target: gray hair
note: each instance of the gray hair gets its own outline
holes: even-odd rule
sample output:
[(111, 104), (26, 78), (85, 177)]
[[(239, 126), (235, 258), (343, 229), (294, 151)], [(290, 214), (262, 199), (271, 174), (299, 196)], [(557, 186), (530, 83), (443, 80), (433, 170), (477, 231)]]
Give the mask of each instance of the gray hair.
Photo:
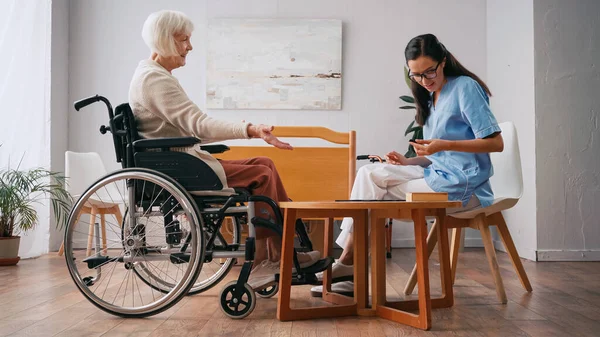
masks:
[(193, 24), (189, 18), (182, 12), (169, 10), (164, 10), (150, 14), (143, 25), (142, 36), (147, 46), (154, 52), (161, 56), (172, 56), (177, 55), (175, 45), (174, 34), (183, 33), (189, 35), (194, 29)]

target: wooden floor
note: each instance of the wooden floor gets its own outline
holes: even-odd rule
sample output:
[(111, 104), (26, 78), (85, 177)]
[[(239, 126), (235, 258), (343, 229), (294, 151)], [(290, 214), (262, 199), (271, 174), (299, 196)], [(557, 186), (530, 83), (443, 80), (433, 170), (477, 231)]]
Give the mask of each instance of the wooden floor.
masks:
[[(422, 331), (375, 318), (344, 318), (332, 320), (281, 322), (275, 319), (277, 297), (269, 299), (259, 299), (255, 311), (244, 320), (230, 320), (219, 310), (217, 295), (222, 287), (218, 286), (206, 293), (185, 298), (176, 306), (161, 314), (147, 319), (123, 319), (106, 314), (93, 306), (74, 288), (63, 259), (53, 254), (30, 260), (23, 260), (15, 267), (0, 267), (0, 336), (262, 336), (337, 336), (341, 337), (364, 336), (600, 336), (600, 263), (556, 263), (523, 261), (533, 287), (533, 293), (526, 293), (521, 286), (506, 255), (499, 252), (498, 257), (509, 301), (507, 305), (501, 305), (497, 300), (483, 249), (467, 249), (460, 257), (455, 288), (456, 304), (452, 309), (435, 309), (432, 331)], [(388, 293), (390, 298), (399, 298), (414, 261), (414, 249), (396, 249), (388, 263)], [(311, 298), (308, 286), (294, 287), (292, 295), (296, 306), (307, 306), (321, 304), (320, 300)], [(439, 273), (436, 260), (432, 260), (432, 294), (439, 294)], [(227, 279), (235, 278), (240, 270), (236, 266)]]

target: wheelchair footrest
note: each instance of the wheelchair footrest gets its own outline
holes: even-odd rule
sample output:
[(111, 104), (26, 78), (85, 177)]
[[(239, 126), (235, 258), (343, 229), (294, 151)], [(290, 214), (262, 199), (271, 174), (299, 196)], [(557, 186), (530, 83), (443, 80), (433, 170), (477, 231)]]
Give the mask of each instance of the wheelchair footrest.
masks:
[(109, 256), (91, 256), (89, 257), (88, 257), (81, 262), (83, 262), (87, 263), (89, 269), (95, 269), (95, 268), (104, 264), (111, 259)]
[(191, 254), (183, 253), (173, 253), (171, 254), (170, 255), (170, 262), (174, 264), (176, 264), (189, 263), (190, 255)]
[(326, 257), (324, 258), (319, 260), (314, 264), (308, 267), (301, 269), (298, 271), (299, 273), (312, 274), (320, 272), (326, 270), (329, 266), (333, 264), (334, 260), (334, 258), (330, 257)]
[[(331, 257), (327, 257), (317, 261), (316, 263), (306, 268), (300, 269), (300, 272), (294, 272), (292, 278), (292, 285), (316, 285), (321, 284), (315, 275), (315, 273), (323, 271), (327, 269), (335, 260)], [(275, 282), (279, 282), (280, 274), (275, 274)]]

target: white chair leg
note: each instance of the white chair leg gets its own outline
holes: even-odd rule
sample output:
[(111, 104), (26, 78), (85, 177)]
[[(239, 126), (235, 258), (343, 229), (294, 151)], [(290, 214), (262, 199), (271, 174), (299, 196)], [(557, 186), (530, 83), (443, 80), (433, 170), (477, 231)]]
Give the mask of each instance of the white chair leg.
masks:
[(495, 249), (492, 241), (491, 232), (489, 228), (485, 222), (485, 215), (480, 215), (482, 216), (477, 216), (475, 220), (481, 233), (487, 259), (495, 282), (497, 295), (503, 305), (507, 303), (507, 299), (496, 256)]
[[(63, 242), (62, 242), (58, 252), (58, 255), (61, 256), (64, 254), (64, 239)], [(81, 214), (84, 214), (80, 212), (78, 215), (76, 222), (76, 223), (80, 221), (79, 220), (81, 216)]]
[(101, 227), (102, 247), (102, 254), (105, 255), (107, 254), (107, 245), (106, 230), (106, 226), (105, 215), (103, 212), (100, 216), (101, 220)]
[[(86, 256), (91, 256), (93, 238), (94, 234), (94, 226), (96, 219), (97, 212), (97, 208), (93, 205), (90, 214), (90, 220), (88, 232), (88, 239), (86, 252)], [(99, 235), (99, 232), (95, 234)]]
[(522, 285), (528, 292), (532, 292), (532, 287), (530, 283), (527, 275), (522, 264), (521, 260), (506, 224), (503, 217), (501, 213), (496, 213), (493, 215), (495, 221), (493, 223), (497, 225), (498, 231), (505, 247), (511, 259), (513, 265), (520, 279)]
[(452, 233), (450, 251), (451, 276), (452, 280), (452, 284), (454, 285), (456, 277), (456, 272), (458, 260), (459, 251), (461, 251), (461, 242), (465, 242), (460, 238), (464, 238), (464, 231), (460, 228), (453, 228)]

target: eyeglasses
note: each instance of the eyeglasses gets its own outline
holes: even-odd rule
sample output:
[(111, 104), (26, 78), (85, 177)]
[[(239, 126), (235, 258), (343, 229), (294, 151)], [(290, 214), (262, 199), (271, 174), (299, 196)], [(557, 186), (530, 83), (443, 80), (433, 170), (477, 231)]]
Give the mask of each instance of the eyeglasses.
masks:
[(417, 82), (422, 82), (423, 78), (424, 77), (428, 79), (433, 79), (437, 77), (437, 70), (441, 62), (438, 62), (438, 63), (435, 68), (424, 72), (423, 74), (409, 74), (409, 77), (412, 81)]

